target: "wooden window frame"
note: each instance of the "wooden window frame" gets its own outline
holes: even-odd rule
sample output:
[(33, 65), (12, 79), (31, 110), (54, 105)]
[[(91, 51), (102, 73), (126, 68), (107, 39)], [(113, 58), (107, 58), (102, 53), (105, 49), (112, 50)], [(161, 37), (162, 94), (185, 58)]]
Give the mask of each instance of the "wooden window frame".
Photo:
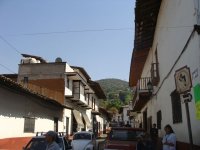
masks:
[(24, 117), (24, 133), (34, 133), (35, 127), (35, 118), (31, 117)]

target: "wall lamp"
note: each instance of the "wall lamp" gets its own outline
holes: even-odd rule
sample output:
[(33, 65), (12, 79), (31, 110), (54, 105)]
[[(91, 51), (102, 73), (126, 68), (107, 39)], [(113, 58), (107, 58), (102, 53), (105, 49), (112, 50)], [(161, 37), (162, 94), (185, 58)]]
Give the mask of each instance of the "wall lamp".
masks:
[(153, 89), (153, 85), (151, 81), (150, 80), (147, 84), (147, 87), (150, 95), (152, 95)]

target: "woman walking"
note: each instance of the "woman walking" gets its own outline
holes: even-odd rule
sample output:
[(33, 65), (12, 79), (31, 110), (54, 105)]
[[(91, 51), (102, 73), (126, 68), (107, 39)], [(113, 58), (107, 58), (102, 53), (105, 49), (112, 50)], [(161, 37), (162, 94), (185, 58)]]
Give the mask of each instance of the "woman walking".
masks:
[(165, 136), (164, 136), (162, 141), (163, 145), (163, 150), (176, 150), (176, 137), (174, 132), (171, 126), (169, 124), (167, 125), (166, 125), (164, 129), (166, 133)]

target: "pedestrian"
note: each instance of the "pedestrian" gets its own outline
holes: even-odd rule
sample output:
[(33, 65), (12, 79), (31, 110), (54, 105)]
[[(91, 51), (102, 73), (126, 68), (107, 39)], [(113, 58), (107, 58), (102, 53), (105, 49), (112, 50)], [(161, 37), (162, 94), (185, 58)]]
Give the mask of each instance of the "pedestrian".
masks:
[(152, 128), (150, 130), (151, 140), (152, 138), (153, 149), (156, 150), (157, 145), (158, 133), (158, 127), (157, 129), (155, 122), (152, 126)]
[(57, 133), (53, 131), (49, 131), (45, 134), (45, 138), (47, 142), (47, 145), (46, 150), (60, 150), (60, 147), (56, 141), (56, 140), (58, 137), (57, 138)]
[(163, 146), (163, 150), (176, 150), (176, 137), (174, 132), (171, 126), (169, 125), (170, 124), (166, 125), (164, 129), (166, 133), (163, 138), (162, 142)]

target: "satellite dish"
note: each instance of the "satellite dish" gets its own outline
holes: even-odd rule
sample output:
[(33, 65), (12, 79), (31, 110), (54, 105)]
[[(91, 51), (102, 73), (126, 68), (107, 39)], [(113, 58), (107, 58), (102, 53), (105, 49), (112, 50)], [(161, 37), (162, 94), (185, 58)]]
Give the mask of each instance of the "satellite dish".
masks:
[(58, 56), (55, 60), (56, 63), (58, 63), (62, 62), (62, 59), (59, 57)]

